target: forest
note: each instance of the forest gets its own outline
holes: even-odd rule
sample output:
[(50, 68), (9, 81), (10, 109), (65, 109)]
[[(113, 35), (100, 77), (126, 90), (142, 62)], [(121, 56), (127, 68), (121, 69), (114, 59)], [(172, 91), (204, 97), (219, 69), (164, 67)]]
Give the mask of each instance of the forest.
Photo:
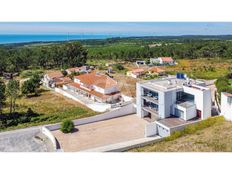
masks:
[(176, 59), (187, 59), (210, 58), (219, 58), (232, 59), (232, 47), (231, 36), (192, 36), (174, 37), (145, 37), (117, 38), (93, 40), (89, 40), (62, 42), (17, 44), (5, 45), (0, 45), (0, 73), (5, 72), (18, 72), (33, 68), (41, 68), (45, 69), (58, 68), (63, 68), (76, 66), (80, 66), (86, 63), (87, 59), (92, 59), (96, 60), (101, 59), (107, 60), (132, 61), (139, 59), (144, 59), (161, 56), (171, 56)]
[(0, 47), (0, 73), (5, 72), (21, 72), (19, 71), (35, 68), (40, 68), (47, 69), (54, 68), (80, 66), (86, 63), (87, 57), (87, 50), (78, 42), (69, 42), (71, 43), (54, 44), (50, 45), (34, 46), (29, 47), (29, 46), (12, 47), (8, 46), (4, 46)]

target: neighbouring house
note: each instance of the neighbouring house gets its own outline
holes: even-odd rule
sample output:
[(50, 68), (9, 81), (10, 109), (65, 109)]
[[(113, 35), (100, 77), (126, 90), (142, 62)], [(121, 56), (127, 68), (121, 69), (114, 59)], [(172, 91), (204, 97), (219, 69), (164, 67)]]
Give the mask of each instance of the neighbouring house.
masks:
[(14, 79), (12, 78), (18, 76), (18, 73), (11, 73), (3, 72), (2, 74), (5, 79), (9, 80), (10, 79)]
[(89, 69), (88, 70), (87, 66), (80, 66), (82, 67), (77, 67), (69, 68), (65, 70), (67, 73), (67, 74), (78, 73), (87, 73)]
[(121, 99), (121, 94), (118, 88), (117, 81), (105, 75), (99, 73), (91, 72), (93, 73), (84, 74), (77, 76), (74, 77), (74, 82), (64, 85), (63, 88), (64, 90), (68, 90), (75, 93), (83, 95), (95, 101), (106, 103), (116, 103), (120, 101)]
[(223, 92), (221, 94), (221, 115), (223, 115), (224, 116), (226, 120), (231, 121), (232, 121), (232, 95), (231, 93)]
[(137, 78), (141, 77), (144, 73), (145, 75), (145, 70), (141, 68), (139, 69), (134, 69), (130, 71), (127, 72), (127, 76), (134, 77), (132, 78)]
[(149, 68), (148, 72), (150, 73), (148, 74), (153, 74), (161, 76), (167, 74), (164, 72), (166, 71), (159, 67), (152, 67), (150, 68)]
[(45, 74), (42, 80), (44, 86), (48, 87), (49, 88), (61, 87), (65, 84), (70, 83), (72, 80), (68, 77), (64, 77), (64, 75), (59, 71), (55, 71), (57, 72), (52, 72)]
[(165, 65), (175, 65), (175, 62), (172, 57), (160, 57), (156, 58), (150, 58), (150, 64), (154, 64)]
[(205, 119), (211, 116), (211, 107), (212, 103), (211, 98), (211, 91), (209, 88), (205, 87), (205, 83), (201, 81), (190, 79), (186, 79), (174, 77), (166, 78), (154, 80), (145, 81), (141, 82), (137, 82), (136, 87), (137, 111), (137, 115), (141, 118), (143, 118), (155, 124), (154, 129), (157, 134), (164, 137), (170, 135), (173, 131), (182, 129), (186, 125)]

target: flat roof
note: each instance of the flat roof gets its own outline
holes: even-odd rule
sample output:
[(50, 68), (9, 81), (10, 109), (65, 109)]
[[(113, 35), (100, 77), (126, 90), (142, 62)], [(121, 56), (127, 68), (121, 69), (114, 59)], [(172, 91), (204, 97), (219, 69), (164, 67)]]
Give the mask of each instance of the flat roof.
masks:
[[(167, 78), (163, 78), (152, 80), (145, 81), (139, 82), (137, 82), (141, 84), (145, 87), (147, 87), (155, 90), (162, 91), (169, 91), (173, 90), (180, 89), (184, 86), (186, 85), (186, 87), (192, 87), (192, 86), (197, 89), (198, 85), (199, 84), (204, 82), (196, 80), (190, 79), (189, 80), (189, 81), (185, 79), (179, 79), (175, 77), (169, 77)], [(199, 85), (199, 89), (207, 89), (200, 86)], [(187, 86), (187, 82), (188, 82), (192, 85)]]
[(187, 101), (183, 101), (185, 102), (178, 102), (177, 105), (178, 105), (185, 108), (189, 108), (195, 105), (193, 102)]

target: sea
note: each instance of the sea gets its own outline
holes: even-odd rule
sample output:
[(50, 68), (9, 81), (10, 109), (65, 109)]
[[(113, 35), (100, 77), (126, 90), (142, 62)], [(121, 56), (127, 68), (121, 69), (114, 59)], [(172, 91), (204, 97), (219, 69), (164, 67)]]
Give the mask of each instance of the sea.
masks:
[(44, 42), (61, 41), (79, 40), (97, 39), (104, 39), (116, 37), (122, 37), (118, 35), (80, 35), (19, 35), (13, 34), (11, 35), (0, 35), (0, 44), (4, 44), (21, 43), (39, 42)]

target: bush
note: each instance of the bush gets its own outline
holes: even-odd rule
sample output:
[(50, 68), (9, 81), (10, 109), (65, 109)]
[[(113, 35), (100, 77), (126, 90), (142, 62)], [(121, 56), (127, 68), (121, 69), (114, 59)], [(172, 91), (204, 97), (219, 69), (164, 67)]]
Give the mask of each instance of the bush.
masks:
[(125, 69), (123, 65), (119, 64), (115, 64), (114, 66), (113, 64), (113, 70), (118, 71), (116, 70), (121, 71)]
[(26, 70), (20, 73), (20, 76), (23, 78), (29, 78), (33, 76), (34, 75), (39, 74), (37, 75), (42, 75), (43, 74), (43, 70), (37, 69), (39, 70)]
[(74, 128), (74, 122), (73, 124), (72, 120), (67, 120), (63, 121), (63, 122), (61, 126), (61, 129), (60, 130), (64, 133), (68, 133), (72, 132), (72, 131)]

